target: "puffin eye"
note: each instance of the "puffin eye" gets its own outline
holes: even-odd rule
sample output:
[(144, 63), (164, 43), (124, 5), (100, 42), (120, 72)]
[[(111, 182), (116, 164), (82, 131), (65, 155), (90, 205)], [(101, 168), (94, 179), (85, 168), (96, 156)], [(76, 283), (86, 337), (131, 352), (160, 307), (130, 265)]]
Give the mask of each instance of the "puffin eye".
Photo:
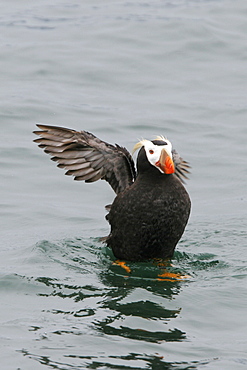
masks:
[(154, 154), (154, 150), (149, 150), (150, 155), (151, 154)]

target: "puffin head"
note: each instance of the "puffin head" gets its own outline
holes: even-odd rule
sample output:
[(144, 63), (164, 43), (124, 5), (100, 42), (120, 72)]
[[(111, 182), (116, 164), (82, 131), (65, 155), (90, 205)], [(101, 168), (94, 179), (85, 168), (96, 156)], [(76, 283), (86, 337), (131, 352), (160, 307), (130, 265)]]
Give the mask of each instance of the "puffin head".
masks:
[(137, 162), (138, 167), (145, 167), (145, 157), (149, 166), (151, 165), (158, 169), (162, 174), (173, 174), (175, 171), (175, 167), (172, 156), (172, 145), (170, 141), (166, 139), (162, 136), (158, 136), (155, 140), (151, 141), (144, 139), (140, 141), (135, 145), (133, 149), (133, 154), (137, 149), (141, 148), (138, 155)]

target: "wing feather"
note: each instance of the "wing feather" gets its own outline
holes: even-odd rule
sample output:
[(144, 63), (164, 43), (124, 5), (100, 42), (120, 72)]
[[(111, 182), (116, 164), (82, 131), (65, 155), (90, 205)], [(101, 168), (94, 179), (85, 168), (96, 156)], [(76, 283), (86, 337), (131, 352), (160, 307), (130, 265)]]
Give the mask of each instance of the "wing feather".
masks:
[(102, 179), (106, 180), (117, 194), (124, 190), (133, 183), (136, 177), (136, 173), (133, 160), (129, 152), (124, 148), (116, 144), (115, 146), (102, 141), (92, 134), (86, 131), (77, 131), (61, 127), (51, 126), (41, 124), (37, 124), (39, 130), (33, 132), (40, 137), (34, 140), (40, 148), (44, 149), (44, 152), (52, 156), (52, 160), (58, 163), (57, 167), (67, 169), (66, 175), (74, 176), (74, 179), (79, 181), (92, 182)]
[(175, 175), (179, 178), (182, 183), (186, 183), (184, 179), (189, 179), (187, 175), (191, 173), (190, 172), (189, 170), (191, 167), (188, 162), (183, 159), (174, 148), (172, 151), (172, 154), (173, 160), (175, 167)]

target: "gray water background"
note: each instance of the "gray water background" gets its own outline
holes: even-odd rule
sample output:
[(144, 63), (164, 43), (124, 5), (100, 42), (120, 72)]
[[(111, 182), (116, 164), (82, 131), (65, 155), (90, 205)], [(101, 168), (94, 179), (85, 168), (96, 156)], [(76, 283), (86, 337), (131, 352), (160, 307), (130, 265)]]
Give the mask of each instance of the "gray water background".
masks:
[[(1, 110), (0, 153), (0, 236), (0, 349), (1, 369), (37, 370), (42, 369), (177, 369), (247, 369), (247, 327), (246, 318), (247, 296), (246, 208), (247, 68), (247, 1), (205, 1), (82, 1), (10, 1), (1, 2), (0, 29)], [(126, 146), (130, 151), (138, 139), (166, 135), (181, 155), (192, 164), (191, 176), (186, 186), (192, 198), (193, 207), (189, 224), (176, 252), (169, 271), (190, 275), (189, 279), (179, 282), (157, 281), (161, 269), (153, 264), (130, 264), (133, 273), (127, 277), (125, 271), (113, 264), (115, 258), (97, 239), (108, 234), (104, 206), (112, 202), (114, 194), (107, 183), (84, 184), (64, 175), (32, 141), (36, 122), (90, 131), (105, 141)]]

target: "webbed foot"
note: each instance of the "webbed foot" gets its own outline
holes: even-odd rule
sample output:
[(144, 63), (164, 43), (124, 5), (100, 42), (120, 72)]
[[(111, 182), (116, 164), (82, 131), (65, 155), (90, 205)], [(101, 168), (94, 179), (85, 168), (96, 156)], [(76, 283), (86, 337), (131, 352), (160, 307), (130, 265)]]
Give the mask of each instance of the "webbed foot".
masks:
[(125, 261), (117, 260), (114, 262), (113, 261), (113, 265), (117, 265), (123, 268), (127, 273), (131, 273), (131, 269), (127, 266)]

